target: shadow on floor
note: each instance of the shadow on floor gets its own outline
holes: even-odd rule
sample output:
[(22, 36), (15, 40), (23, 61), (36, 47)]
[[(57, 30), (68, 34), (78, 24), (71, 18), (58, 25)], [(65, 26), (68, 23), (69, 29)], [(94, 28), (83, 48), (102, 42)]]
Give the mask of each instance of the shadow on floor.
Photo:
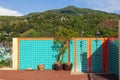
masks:
[(118, 80), (118, 77), (116, 75), (112, 74), (101, 74), (91, 73), (90, 75), (91, 79), (89, 80)]

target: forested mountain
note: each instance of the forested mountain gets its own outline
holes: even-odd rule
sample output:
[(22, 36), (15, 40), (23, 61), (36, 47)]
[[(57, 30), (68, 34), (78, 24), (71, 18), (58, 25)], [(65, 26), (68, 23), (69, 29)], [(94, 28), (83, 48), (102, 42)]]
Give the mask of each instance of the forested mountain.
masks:
[(100, 37), (104, 37), (117, 36), (118, 34), (118, 27), (117, 29), (118, 24), (118, 20), (120, 20), (120, 15), (118, 14), (109, 13), (101, 11), (84, 8), (78, 8), (73, 6), (69, 6), (61, 9), (50, 10), (43, 12), (38, 12), (29, 14), (24, 16), (18, 17), (0, 16), (0, 36), (1, 40), (6, 40), (10, 41), (13, 37), (54, 37), (54, 36), (58, 29), (59, 28), (65, 27), (66, 28), (70, 28), (74, 30), (79, 33), (78, 37), (81, 37), (81, 31), (84, 30), (85, 34), (84, 32), (83, 37), (95, 37), (95, 36), (97, 29), (100, 33), (100, 34), (96, 36)]

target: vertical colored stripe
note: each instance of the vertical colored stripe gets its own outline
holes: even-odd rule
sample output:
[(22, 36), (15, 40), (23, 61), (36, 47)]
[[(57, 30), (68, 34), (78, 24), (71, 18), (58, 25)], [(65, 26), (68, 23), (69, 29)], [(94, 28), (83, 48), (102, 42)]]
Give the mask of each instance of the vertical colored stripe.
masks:
[(76, 59), (77, 61), (76, 56), (76, 50), (77, 52), (76, 48), (77, 48), (76, 40), (74, 40), (75, 44), (74, 43), (75, 48), (74, 53), (74, 67), (75, 65), (74, 70), (76, 73), (76, 66), (77, 68), (76, 63)]
[(70, 42), (68, 42), (68, 62), (70, 62)]
[(76, 40), (76, 53), (75, 52), (76, 56), (75, 54), (76, 58), (76, 71), (78, 71), (78, 46), (77, 48), (78, 43), (77, 42), (79, 40)]
[(18, 66), (17, 68), (19, 71), (20, 67), (20, 39), (18, 37)]
[(89, 69), (88, 67), (90, 73), (91, 71), (92, 73), (92, 39), (90, 37), (89, 42), (89, 54), (88, 61), (88, 65)]
[(108, 38), (106, 41), (106, 59), (105, 63), (106, 61), (105, 72), (108, 72), (109, 68), (109, 60), (108, 47), (109, 47), (108, 44)]
[(106, 54), (105, 49), (105, 37), (102, 42), (102, 68), (104, 73), (105, 71), (105, 57), (106, 59), (105, 55), (106, 57), (105, 52)]
[(106, 39), (104, 38), (102, 46), (102, 60), (103, 72), (108, 72), (109, 70), (109, 58), (108, 47), (109, 47), (108, 43), (108, 39)]
[(88, 63), (89, 59), (89, 50), (90, 52), (89, 47), (89, 39), (87, 39), (87, 61), (88, 59), (87, 64), (87, 68), (89, 73), (89, 61)]

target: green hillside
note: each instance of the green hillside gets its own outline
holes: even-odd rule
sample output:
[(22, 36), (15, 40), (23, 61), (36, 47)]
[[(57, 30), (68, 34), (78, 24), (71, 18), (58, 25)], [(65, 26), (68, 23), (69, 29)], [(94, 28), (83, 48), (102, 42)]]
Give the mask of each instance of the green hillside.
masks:
[(118, 22), (116, 22), (120, 19), (120, 15), (118, 14), (109, 13), (101, 11), (84, 8), (78, 8), (73, 6), (69, 6), (61, 9), (49, 10), (41, 13), (39, 12), (33, 13), (20, 17), (16, 17), (0, 16), (0, 36), (1, 40), (6, 40), (10, 41), (13, 37), (54, 37), (55, 33), (57, 32), (59, 27), (63, 27), (70, 28), (78, 32), (79, 33), (78, 37), (81, 37), (81, 30), (84, 30), (85, 33), (84, 33), (83, 37), (95, 37), (96, 30), (99, 30), (100, 34), (99, 33), (98, 37), (104, 37), (117, 36), (118, 34), (118, 27), (117, 29)]

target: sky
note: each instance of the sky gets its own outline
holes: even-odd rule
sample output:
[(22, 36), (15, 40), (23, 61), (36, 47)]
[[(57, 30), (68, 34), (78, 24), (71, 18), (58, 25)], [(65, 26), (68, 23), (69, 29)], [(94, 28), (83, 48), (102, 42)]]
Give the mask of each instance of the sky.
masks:
[(120, 14), (120, 0), (0, 0), (0, 15), (11, 16), (21, 16), (26, 15), (30, 13), (37, 12), (42, 12), (47, 10), (56, 9), (63, 8), (71, 5), (74, 6), (81, 8), (88, 8), (98, 10), (104, 11), (112, 13), (116, 13)]

